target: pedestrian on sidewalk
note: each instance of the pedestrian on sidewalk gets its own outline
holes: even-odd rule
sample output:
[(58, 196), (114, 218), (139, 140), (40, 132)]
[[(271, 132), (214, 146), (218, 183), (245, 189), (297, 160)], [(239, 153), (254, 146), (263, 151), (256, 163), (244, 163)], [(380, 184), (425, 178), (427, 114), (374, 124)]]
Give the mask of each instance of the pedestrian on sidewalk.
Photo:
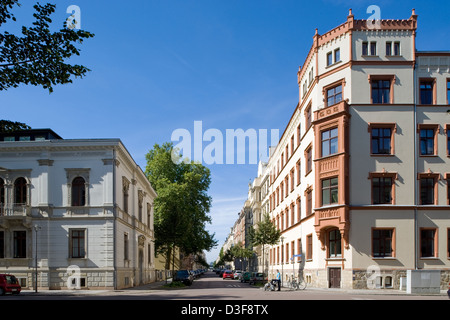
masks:
[(281, 275), (278, 269), (277, 270), (276, 279), (278, 283), (278, 291), (280, 291), (281, 287)]

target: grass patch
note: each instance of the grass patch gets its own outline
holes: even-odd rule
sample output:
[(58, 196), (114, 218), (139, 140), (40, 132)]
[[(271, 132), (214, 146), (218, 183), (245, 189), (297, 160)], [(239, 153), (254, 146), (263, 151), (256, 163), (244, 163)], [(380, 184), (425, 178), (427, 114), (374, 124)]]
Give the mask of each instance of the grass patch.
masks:
[(173, 289), (178, 289), (188, 287), (185, 284), (179, 281), (173, 281), (164, 285), (163, 286), (164, 288)]

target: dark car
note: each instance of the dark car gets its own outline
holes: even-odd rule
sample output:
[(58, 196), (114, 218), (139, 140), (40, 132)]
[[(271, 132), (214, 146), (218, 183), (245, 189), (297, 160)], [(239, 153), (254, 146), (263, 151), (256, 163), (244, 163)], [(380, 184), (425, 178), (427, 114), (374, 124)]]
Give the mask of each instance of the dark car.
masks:
[(6, 274), (0, 274), (0, 295), (4, 295), (5, 293), (18, 294), (21, 292), (21, 287), (18, 280), (17, 279), (14, 275)]
[(249, 283), (252, 284), (257, 284), (259, 282), (263, 282), (264, 280), (264, 274), (262, 273), (257, 272), (253, 272), (250, 278)]
[(173, 281), (178, 281), (184, 283), (184, 284), (189, 286), (191, 285), (193, 281), (193, 277), (189, 271), (187, 270), (180, 270), (176, 271)]

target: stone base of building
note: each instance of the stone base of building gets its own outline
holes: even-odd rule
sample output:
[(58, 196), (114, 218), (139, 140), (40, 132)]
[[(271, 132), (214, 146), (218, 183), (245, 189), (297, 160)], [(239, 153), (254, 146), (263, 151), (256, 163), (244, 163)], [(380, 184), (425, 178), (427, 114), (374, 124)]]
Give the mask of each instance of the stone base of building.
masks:
[[(127, 288), (150, 283), (156, 281), (156, 275), (154, 270), (146, 270), (138, 274), (137, 271), (129, 270), (118, 271), (116, 272), (110, 269), (79, 269), (74, 266), (69, 267), (69, 268), (38, 270), (37, 277), (38, 290), (65, 290), (69, 289), (96, 290), (110, 290)], [(32, 269), (21, 269), (9, 268), (7, 269), (0, 269), (0, 273), (4, 273), (13, 274), (19, 281), (23, 289), (35, 289), (36, 271)], [(117, 281), (115, 285), (115, 273)]]
[[(399, 270), (380, 270), (375, 267), (362, 270), (356, 269), (344, 269), (331, 266), (324, 269), (303, 269), (303, 276), (308, 286), (312, 287), (321, 288), (359, 289), (369, 289), (406, 290), (407, 269)], [(293, 275), (298, 276), (299, 269), (288, 268), (280, 270), (283, 274), (283, 282), (286, 287)], [(450, 270), (440, 270), (441, 278), (440, 284), (441, 290), (447, 290), (450, 282)], [(269, 270), (269, 279), (275, 278), (276, 274), (276, 270)], [(334, 274), (338, 274), (340, 277), (334, 281), (332, 278), (334, 270), (330, 269), (339, 269)]]

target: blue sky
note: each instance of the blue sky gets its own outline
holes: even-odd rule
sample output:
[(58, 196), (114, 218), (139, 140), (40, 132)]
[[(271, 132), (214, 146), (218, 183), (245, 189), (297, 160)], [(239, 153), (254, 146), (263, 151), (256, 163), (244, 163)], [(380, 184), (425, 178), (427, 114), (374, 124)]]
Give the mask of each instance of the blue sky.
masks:
[[(68, 16), (66, 9), (72, 4), (81, 8), (81, 28), (97, 34), (81, 46), (81, 55), (72, 61), (85, 65), (92, 70), (85, 78), (68, 85), (58, 86), (52, 94), (39, 87), (23, 86), (0, 93), (0, 118), (23, 122), (34, 128), (51, 128), (64, 138), (120, 138), (140, 166), (145, 170), (145, 155), (155, 144), (170, 141), (173, 131), (180, 128), (193, 132), (195, 121), (202, 121), (204, 131), (210, 128), (218, 129), (225, 135), (225, 129), (279, 129), (281, 135), (298, 101), (297, 70), (304, 60), (311, 46), (315, 28), (322, 34), (344, 22), (351, 7), (356, 19), (366, 19), (371, 16), (366, 11), (370, 5), (380, 6), (382, 19), (408, 19), (414, 7), (418, 16), (417, 50), (450, 50), (448, 38), (450, 5), (449, 1), (403, 1), (399, 0), (365, 1), (322, 0), (312, 1), (286, 0), (227, 0), (136, 0), (128, 1), (58, 0), (53, 25), (59, 28)], [(215, 234), (220, 246), (207, 255), (208, 262), (215, 259), (247, 196), (248, 184), (257, 174), (257, 165), (208, 164), (212, 174), (212, 183), (209, 192), (213, 199), (213, 206), (210, 214), (214, 222), (206, 227)], [(22, 7), (14, 11), (19, 22), (5, 25), (7, 29), (13, 31), (22, 24), (30, 25), (33, 2), (22, 0)]]

